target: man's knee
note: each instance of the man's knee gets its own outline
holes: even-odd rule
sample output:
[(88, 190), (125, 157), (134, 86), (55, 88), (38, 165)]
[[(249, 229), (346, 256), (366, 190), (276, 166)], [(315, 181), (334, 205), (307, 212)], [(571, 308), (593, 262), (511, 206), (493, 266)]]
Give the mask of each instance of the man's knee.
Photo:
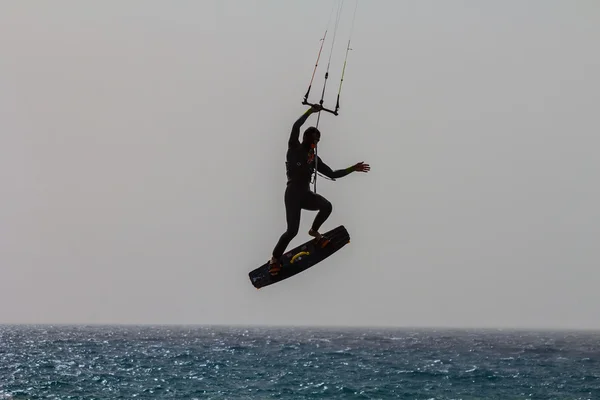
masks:
[(324, 212), (328, 214), (332, 212), (332, 203), (326, 199), (324, 199), (323, 202), (321, 209)]
[(298, 234), (299, 230), (299, 224), (291, 224), (293, 225), (288, 225), (287, 229), (286, 234), (291, 240), (293, 238)]

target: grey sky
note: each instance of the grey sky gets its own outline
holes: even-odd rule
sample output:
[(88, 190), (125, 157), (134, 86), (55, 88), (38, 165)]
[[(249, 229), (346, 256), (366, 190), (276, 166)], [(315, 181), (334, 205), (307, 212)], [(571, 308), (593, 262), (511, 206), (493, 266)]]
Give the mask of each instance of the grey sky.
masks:
[[(285, 149), (291, 124), (307, 109), (302, 104), (332, 1), (127, 1), (34, 3), (10, 1), (0, 3), (0, 199), (1, 323), (151, 323), (296, 324), (554, 328), (600, 328), (600, 254), (599, 123), (600, 85), (600, 8), (595, 1), (359, 1), (338, 117), (322, 114), (319, 154), (334, 169), (365, 160), (373, 167), (369, 174), (354, 174), (333, 183), (320, 178), (317, 190), (333, 202), (334, 210), (323, 230), (344, 224), (352, 236), (351, 244), (324, 263), (293, 278), (259, 291), (251, 286), (246, 273), (266, 261), (285, 225), (283, 201)], [(332, 60), (325, 105), (334, 104), (355, 1), (346, 0)], [(326, 41), (310, 100), (318, 100), (331, 43)], [(304, 212), (300, 233), (290, 246), (303, 242), (315, 212)]]

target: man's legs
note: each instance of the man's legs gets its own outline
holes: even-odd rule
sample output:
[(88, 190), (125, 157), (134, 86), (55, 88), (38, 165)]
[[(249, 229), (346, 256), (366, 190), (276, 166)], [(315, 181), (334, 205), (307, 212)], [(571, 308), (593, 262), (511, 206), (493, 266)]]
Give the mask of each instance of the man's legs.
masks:
[[(319, 240), (323, 239), (318, 231), (322, 225), (330, 215), (332, 211), (332, 204), (322, 196), (309, 191), (300, 191), (288, 188), (285, 194), (285, 204), (286, 210), (287, 230), (282, 234), (273, 251), (270, 263), (270, 273), (275, 274), (280, 270), (281, 266), (279, 261), (285, 250), (293, 238), (298, 234), (302, 209), (314, 211), (319, 210), (308, 233)], [(325, 241), (321, 244), (325, 245), (329, 241)]]

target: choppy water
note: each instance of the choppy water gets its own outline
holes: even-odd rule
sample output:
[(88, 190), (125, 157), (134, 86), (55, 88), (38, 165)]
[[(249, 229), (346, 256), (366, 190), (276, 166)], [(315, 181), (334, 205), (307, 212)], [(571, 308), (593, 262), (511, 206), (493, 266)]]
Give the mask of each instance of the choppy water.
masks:
[(270, 399), (424, 399), (600, 399), (600, 333), (553, 333), (477, 331), (338, 330), (330, 329), (207, 327), (156, 327), (0, 326), (0, 399)]

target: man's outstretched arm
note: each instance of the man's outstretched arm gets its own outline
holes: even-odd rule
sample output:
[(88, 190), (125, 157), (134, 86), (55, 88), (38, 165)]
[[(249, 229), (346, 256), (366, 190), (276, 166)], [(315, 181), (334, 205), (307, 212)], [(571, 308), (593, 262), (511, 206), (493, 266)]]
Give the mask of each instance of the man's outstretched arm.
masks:
[(370, 168), (369, 164), (365, 164), (363, 161), (347, 168), (343, 169), (333, 170), (326, 164), (322, 161), (320, 157), (317, 157), (317, 170), (324, 175), (331, 179), (335, 179), (340, 178), (346, 176), (351, 173), (356, 171), (365, 172), (369, 172)]
[(300, 134), (300, 129), (301, 127), (312, 113), (317, 112), (321, 110), (321, 105), (315, 105), (307, 110), (293, 125), (288, 143), (288, 147), (294, 147), (300, 144), (299, 138)]

